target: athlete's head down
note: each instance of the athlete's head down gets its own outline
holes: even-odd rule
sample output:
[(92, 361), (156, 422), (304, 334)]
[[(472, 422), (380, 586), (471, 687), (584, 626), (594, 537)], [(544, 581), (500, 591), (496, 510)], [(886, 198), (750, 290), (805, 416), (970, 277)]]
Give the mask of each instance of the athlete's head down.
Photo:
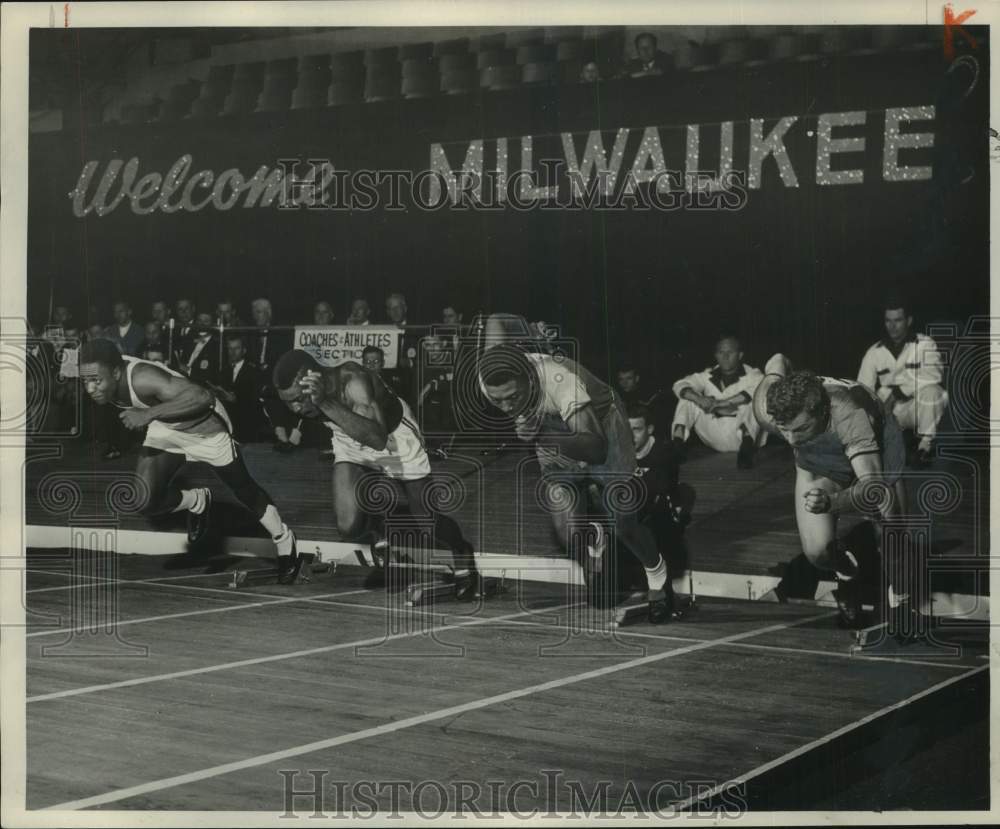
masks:
[(273, 369), (272, 380), (280, 398), (295, 413), (311, 417), (319, 415), (319, 410), (303, 388), (302, 381), (311, 373), (322, 374), (322, 367), (310, 353), (299, 349), (293, 349), (281, 356)]
[(479, 374), (488, 399), (493, 405), (505, 414), (512, 417), (525, 416), (533, 411), (538, 392), (538, 383), (537, 374), (525, 352), (519, 347), (508, 344), (500, 344), (490, 348), (480, 357)]
[(106, 339), (95, 339), (83, 345), (80, 350), (79, 359), (79, 377), (87, 393), (96, 404), (103, 405), (109, 403), (115, 398), (125, 368), (122, 354), (114, 343)]
[(809, 371), (795, 371), (773, 383), (767, 391), (766, 400), (767, 411), (782, 435), (793, 446), (803, 444), (813, 439), (826, 428), (830, 413), (830, 399), (820, 377)]

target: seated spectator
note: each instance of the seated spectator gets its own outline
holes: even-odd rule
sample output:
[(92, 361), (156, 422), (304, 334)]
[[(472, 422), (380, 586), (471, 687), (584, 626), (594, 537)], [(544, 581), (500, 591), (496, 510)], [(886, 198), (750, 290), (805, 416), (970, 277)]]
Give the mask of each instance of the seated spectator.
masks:
[(241, 327), (244, 325), (241, 319), (237, 313), (235, 305), (230, 298), (225, 298), (217, 304), (216, 311), (216, 320), (217, 324), (221, 322), (222, 326), (227, 329), (237, 327)]
[(385, 306), (387, 323), (404, 330), (400, 352), (397, 362), (397, 369), (401, 382), (406, 389), (405, 399), (412, 404), (414, 397), (414, 368), (417, 357), (420, 336), (412, 331), (406, 331), (408, 325), (407, 314), (408, 310), (405, 298), (401, 293), (393, 292), (386, 298)]
[(326, 326), (335, 325), (334, 313), (331, 304), (325, 301), (321, 301), (316, 303), (313, 310), (313, 324), (317, 326)]
[(288, 332), (271, 330), (273, 310), (269, 299), (261, 297), (253, 301), (251, 308), (256, 332), (247, 342), (251, 347), (249, 356), (259, 369), (260, 395), (273, 438), (273, 449), (280, 452), (292, 452), (302, 441), (301, 420), (279, 399), (272, 380), (273, 367), (282, 354), (291, 349), (293, 338)]
[(144, 332), (132, 319), (132, 308), (126, 301), (117, 301), (113, 308), (114, 323), (105, 330), (105, 337), (115, 343), (122, 353), (129, 356), (138, 356), (140, 348), (145, 337)]
[(94, 323), (88, 327), (85, 333), (85, 341), (92, 341), (98, 339), (102, 339), (106, 338), (105, 334), (106, 330), (105, 326), (98, 323)]
[(352, 301), (351, 312), (346, 321), (346, 325), (369, 325), (371, 310), (368, 302), (364, 299), (359, 298)]
[(635, 364), (629, 361), (620, 363), (617, 374), (616, 387), (616, 392), (626, 407), (633, 405), (641, 405), (649, 409), (652, 419), (650, 423), (659, 433), (664, 441), (667, 434), (667, 426), (666, 395), (662, 389), (649, 389), (642, 383), (640, 374)]
[(663, 75), (672, 68), (673, 62), (669, 56), (657, 48), (657, 38), (651, 33), (645, 32), (639, 34), (635, 39), (635, 46), (637, 57), (626, 64), (625, 75), (635, 78)]
[(886, 409), (893, 413), (903, 430), (911, 430), (917, 442), (916, 465), (925, 466), (931, 461), (937, 428), (947, 408), (948, 396), (942, 385), (942, 360), (933, 338), (913, 332), (913, 317), (907, 304), (899, 298), (889, 298), (884, 305), (884, 323), (886, 335), (868, 349), (863, 358), (857, 380), (876, 392)]
[(404, 296), (399, 293), (392, 293), (387, 298), (385, 303), (386, 319), (389, 324), (402, 328), (407, 326), (407, 304)]
[(207, 312), (199, 312), (195, 317), (195, 323), (199, 326), (206, 328), (216, 328), (216, 322), (211, 313)]
[(169, 314), (169, 304), (164, 300), (158, 300), (151, 303), (150, 314), (150, 319), (162, 328), (168, 324)]
[(455, 326), (459, 326), (462, 324), (464, 315), (453, 305), (447, 305), (442, 310), (442, 322), (446, 325)]
[(599, 68), (596, 62), (590, 60), (582, 66), (579, 77), (580, 83), (594, 83), (602, 80)]
[(362, 353), (362, 366), (383, 380), (393, 393), (404, 399), (403, 386), (398, 372), (394, 370), (386, 370), (385, 365), (385, 355), (383, 350), (376, 346), (366, 346)]
[(753, 414), (751, 405), (754, 391), (763, 378), (761, 370), (742, 364), (743, 355), (741, 345), (736, 337), (728, 335), (717, 341), (715, 355), (716, 365), (683, 378), (674, 383), (673, 390), (679, 401), (674, 416), (672, 431), (674, 439), (682, 448), (693, 429), (704, 443), (718, 452), (737, 452), (737, 467), (743, 469), (752, 468), (759, 435), (762, 445), (766, 438)]
[(661, 555), (665, 560), (675, 595), (679, 597), (689, 594), (688, 578), (690, 567), (689, 555), (683, 536), (683, 531), (691, 516), (681, 504), (678, 491), (680, 454), (673, 441), (657, 440), (650, 410), (642, 404), (632, 403), (626, 408), (632, 434), (637, 464), (635, 476), (643, 481), (639, 520), (651, 529)]
[(172, 338), (173, 353), (169, 358), (176, 368), (187, 363), (193, 343), (192, 327), (195, 321), (196, 307), (190, 299), (182, 298), (175, 302), (175, 314), (176, 320)]
[(257, 441), (263, 429), (263, 414), (259, 393), (261, 382), (257, 367), (247, 360), (246, 337), (234, 334), (225, 339), (227, 365), (218, 378), (218, 382), (207, 385), (223, 402), (232, 422), (235, 438), (244, 443)]
[(61, 337), (58, 342), (53, 341), (58, 370), (53, 391), (53, 427), (61, 433), (75, 434), (79, 431), (78, 414), (79, 410), (78, 397), (80, 331), (67, 320), (64, 320)]
[(192, 327), (193, 337), (193, 344), (186, 363), (181, 366), (180, 370), (193, 381), (203, 385), (207, 383), (217, 383), (220, 371), (219, 358), (219, 346), (217, 338), (210, 327), (197, 323)]
[(417, 408), (418, 422), (428, 442), (439, 446), (451, 442), (457, 428), (453, 410), (452, 393), (454, 373), (449, 350), (441, 338), (430, 336), (422, 339), (423, 361), (419, 374), (423, 385), (417, 397)]
[(144, 329), (144, 339), (139, 350), (141, 354), (149, 350), (154, 350), (165, 354), (167, 346), (163, 331), (160, 325), (155, 321), (150, 321), (145, 324)]
[(63, 305), (54, 306), (51, 322), (46, 326), (42, 336), (47, 340), (52, 343), (57, 352), (61, 348), (61, 343), (65, 336), (65, 328), (72, 325), (72, 314), (69, 308)]

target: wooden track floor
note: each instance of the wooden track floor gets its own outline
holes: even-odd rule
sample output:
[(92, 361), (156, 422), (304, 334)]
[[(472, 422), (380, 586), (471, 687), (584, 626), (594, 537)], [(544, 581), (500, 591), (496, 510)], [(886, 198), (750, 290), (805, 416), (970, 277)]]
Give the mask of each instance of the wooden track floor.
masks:
[[(366, 805), (358, 781), (400, 781), (400, 787), (377, 790), (372, 800), (384, 809), (411, 810), (419, 782), (439, 781), (447, 808), (454, 808), (458, 780), (481, 785), (478, 808), (490, 814), (491, 795), (485, 781), (498, 781), (502, 809), (546, 809), (545, 775), (559, 771), (555, 808), (572, 809), (568, 786), (605, 787), (607, 802), (615, 805), (629, 786), (645, 798), (659, 792), (658, 806), (685, 802), (706, 788), (740, 779), (748, 800), (767, 772), (916, 707), (916, 702), (984, 677), (983, 650), (967, 646), (958, 654), (927, 645), (849, 654), (850, 635), (837, 627), (830, 610), (794, 604), (703, 600), (697, 613), (680, 622), (597, 633), (606, 617), (587, 608), (574, 588), (547, 584), (513, 585), (509, 593), (479, 605), (445, 603), (429, 609), (402, 609), (395, 595), (363, 587), (367, 569), (343, 566), (330, 576), (288, 587), (266, 582), (237, 592), (226, 587), (227, 575), (180, 568), (154, 556), (116, 556), (113, 581), (74, 578), (65, 556), (32, 551), (27, 562), (27, 804), (30, 809), (67, 808), (285, 811), (285, 771), (302, 770), (294, 786), (308, 788), (307, 769), (325, 775), (324, 814)], [(426, 785), (420, 803), (434, 810), (440, 790)], [(970, 770), (989, 760), (969, 755)], [(296, 807), (312, 813), (308, 798)]]

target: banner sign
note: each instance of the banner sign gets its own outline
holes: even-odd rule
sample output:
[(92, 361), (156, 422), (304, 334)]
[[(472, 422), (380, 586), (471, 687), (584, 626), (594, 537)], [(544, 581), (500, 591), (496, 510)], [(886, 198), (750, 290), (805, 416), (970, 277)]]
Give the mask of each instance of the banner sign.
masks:
[(362, 354), (365, 348), (371, 346), (380, 348), (385, 356), (385, 368), (392, 369), (397, 368), (399, 348), (403, 332), (399, 329), (389, 326), (296, 326), (295, 331), (294, 347), (309, 352), (321, 365), (334, 366), (350, 361), (362, 364)]

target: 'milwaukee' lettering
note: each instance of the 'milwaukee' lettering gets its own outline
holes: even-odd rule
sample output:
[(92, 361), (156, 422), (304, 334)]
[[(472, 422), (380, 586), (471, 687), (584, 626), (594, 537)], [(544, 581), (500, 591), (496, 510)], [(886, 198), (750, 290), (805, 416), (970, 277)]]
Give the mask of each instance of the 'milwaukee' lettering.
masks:
[[(624, 192), (633, 193), (638, 185), (655, 183), (656, 191), (725, 191), (735, 171), (741, 172), (750, 191), (762, 188), (764, 165), (774, 165), (784, 188), (800, 187), (800, 177), (812, 177), (819, 186), (860, 184), (865, 179), (861, 154), (868, 150), (865, 137), (845, 131), (865, 126), (872, 113), (860, 110), (816, 115), (816, 129), (806, 130), (803, 119), (790, 115), (775, 119), (752, 118), (742, 122), (725, 121), (713, 126), (687, 124), (684, 159), (666, 159), (659, 126), (560, 134), (563, 159), (535, 159), (534, 136), (469, 140), (461, 158), (462, 148), (445, 150), (443, 143), (431, 143), (429, 170), (411, 172), (413, 180), (427, 178), (430, 205), (470, 200), (484, 204), (484, 183), (490, 180), (495, 201), (522, 208), (559, 200), (562, 187), (536, 168), (550, 169), (550, 160), (564, 167), (570, 199), (590, 202), (595, 190), (608, 195), (622, 182)], [(182, 155), (165, 174), (151, 171), (139, 176), (139, 158), (111, 160), (100, 175), (100, 161), (87, 161), (70, 196), (74, 216), (105, 216), (126, 201), (135, 214), (197, 212), (208, 207), (225, 212), (235, 207), (329, 208), (328, 191), (335, 180), (346, 176), (325, 159), (307, 159), (304, 176), (299, 171), (300, 159), (277, 159), (274, 167), (262, 165), (248, 178), (238, 169), (192, 171), (192, 155)], [(934, 134), (925, 123), (921, 132), (909, 122), (932, 122), (936, 115), (934, 105), (885, 109), (882, 127), (881, 170), (884, 182), (915, 181), (931, 179), (931, 167), (905, 163), (899, 156), (902, 150), (934, 147)], [(794, 135), (797, 141), (815, 140), (814, 170), (796, 169), (784, 142)], [(701, 147), (710, 142), (718, 151), (718, 167), (711, 175), (700, 170)], [(740, 145), (748, 148), (745, 164), (734, 163), (734, 130), (740, 129)], [(357, 195), (375, 196), (372, 182), (378, 180), (379, 171), (358, 171), (372, 179)], [(686, 171), (678, 182), (677, 170)]]

